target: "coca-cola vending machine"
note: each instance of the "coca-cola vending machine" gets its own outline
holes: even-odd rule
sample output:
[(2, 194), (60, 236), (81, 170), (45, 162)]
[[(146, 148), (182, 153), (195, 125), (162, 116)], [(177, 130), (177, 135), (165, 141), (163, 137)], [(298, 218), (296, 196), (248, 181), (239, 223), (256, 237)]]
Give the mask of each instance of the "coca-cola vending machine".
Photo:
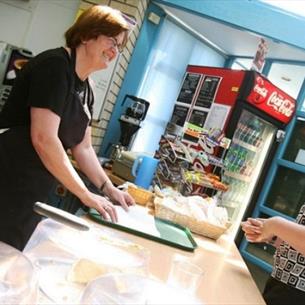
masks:
[[(231, 139), (231, 144), (224, 157), (224, 166), (222, 170), (222, 181), (229, 186), (229, 191), (218, 193), (218, 204), (226, 207), (232, 224), (231, 233), (236, 238), (242, 219), (250, 214), (255, 205), (266, 174), (277, 147), (283, 136), (285, 127), (293, 117), (295, 110), (295, 100), (273, 84), (265, 77), (256, 71), (245, 71), (222, 68), (195, 66), (188, 66), (185, 76), (174, 110), (171, 122), (184, 127), (190, 122), (195, 125), (199, 125), (205, 129), (216, 128), (222, 129), (227, 137)], [(184, 135), (184, 141), (190, 141), (194, 140)]]

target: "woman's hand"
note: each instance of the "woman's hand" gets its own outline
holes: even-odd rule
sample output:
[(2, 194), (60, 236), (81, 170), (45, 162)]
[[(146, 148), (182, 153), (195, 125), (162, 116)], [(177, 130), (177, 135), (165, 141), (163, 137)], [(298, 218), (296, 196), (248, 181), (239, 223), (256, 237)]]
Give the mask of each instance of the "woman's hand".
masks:
[(107, 196), (108, 196), (110, 200), (114, 203), (118, 203), (119, 204), (127, 211), (129, 206), (134, 205), (135, 203), (134, 199), (126, 192), (122, 191), (115, 187), (114, 187), (110, 181), (108, 181), (104, 187), (103, 189), (103, 193)]
[(94, 193), (90, 192), (86, 193), (86, 198), (82, 199), (82, 202), (88, 207), (96, 209), (101, 215), (104, 219), (109, 220), (109, 217), (110, 218), (112, 222), (117, 222), (118, 218), (116, 210), (114, 205), (104, 197)]
[(242, 230), (245, 232), (245, 236), (248, 241), (251, 242), (258, 242), (256, 243), (262, 242), (266, 242), (273, 236), (272, 232), (270, 232), (268, 223), (270, 219), (262, 219), (258, 218), (256, 219), (252, 218), (248, 218), (247, 221), (241, 223)]

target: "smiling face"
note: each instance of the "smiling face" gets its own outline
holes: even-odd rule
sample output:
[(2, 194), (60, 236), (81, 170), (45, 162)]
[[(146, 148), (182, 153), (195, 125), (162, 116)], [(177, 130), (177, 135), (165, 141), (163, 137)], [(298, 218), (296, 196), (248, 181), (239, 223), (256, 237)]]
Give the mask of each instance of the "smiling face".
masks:
[(115, 37), (110, 37), (103, 35), (98, 36), (96, 39), (91, 39), (83, 43), (83, 47), (85, 48), (86, 60), (91, 68), (96, 71), (102, 69), (106, 69), (111, 61), (117, 56), (120, 50), (120, 46), (121, 46), (125, 37), (123, 32)]

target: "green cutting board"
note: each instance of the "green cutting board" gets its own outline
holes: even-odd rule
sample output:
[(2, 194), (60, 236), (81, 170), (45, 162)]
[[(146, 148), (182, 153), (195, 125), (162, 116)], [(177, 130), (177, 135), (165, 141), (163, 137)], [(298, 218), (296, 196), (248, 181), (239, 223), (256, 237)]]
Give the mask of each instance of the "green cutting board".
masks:
[(129, 233), (167, 245), (173, 247), (183, 250), (192, 252), (197, 248), (197, 244), (193, 238), (191, 233), (188, 228), (172, 223), (172, 222), (155, 217), (155, 225), (160, 234), (160, 237), (156, 236), (127, 227), (110, 221), (104, 220), (100, 214), (94, 209), (90, 209), (88, 213), (90, 218), (95, 221), (99, 223), (113, 228), (119, 230)]

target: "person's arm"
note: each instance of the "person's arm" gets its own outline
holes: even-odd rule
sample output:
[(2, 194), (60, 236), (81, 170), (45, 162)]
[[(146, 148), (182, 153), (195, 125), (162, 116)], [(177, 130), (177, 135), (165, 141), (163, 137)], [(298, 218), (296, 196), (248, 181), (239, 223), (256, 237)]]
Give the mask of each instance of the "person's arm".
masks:
[(290, 221), (278, 216), (265, 219), (256, 219), (250, 218), (245, 222), (242, 223), (242, 228), (248, 241), (253, 242), (270, 242), (273, 236), (276, 236), (275, 246), (279, 244), (283, 240), (287, 242), (291, 246), (298, 251), (305, 255), (305, 243), (303, 242), (305, 239), (305, 226)]
[(281, 244), (282, 240), (277, 236), (272, 234), (265, 234), (262, 230), (264, 223), (265, 219), (257, 218), (248, 218), (247, 221), (242, 222), (241, 225), (243, 231), (244, 231), (246, 239), (250, 242), (259, 243), (264, 242), (270, 244), (275, 247), (277, 247)]
[(105, 187), (107, 183), (112, 184), (109, 178), (101, 166), (94, 150), (91, 143), (91, 127), (88, 127), (85, 134), (83, 141), (71, 149), (72, 154), (77, 164), (80, 169), (99, 190), (103, 186)]
[(78, 165), (80, 169), (89, 179), (97, 188), (102, 189), (103, 194), (107, 195), (113, 202), (121, 204), (126, 211), (130, 205), (134, 204), (134, 200), (127, 192), (123, 192), (118, 189), (114, 187), (112, 183), (100, 164), (91, 143), (91, 127), (88, 127), (85, 134), (83, 141), (71, 149), (72, 154)]
[(299, 252), (305, 255), (305, 226), (288, 220), (284, 218), (276, 216), (278, 217), (273, 217), (264, 220), (264, 224), (262, 229), (265, 234), (273, 234), (277, 236), (281, 239), (287, 242), (292, 247)]
[(117, 221), (117, 215), (114, 206), (104, 198), (89, 191), (73, 167), (66, 153), (58, 136), (58, 130), (60, 122), (60, 117), (49, 109), (31, 107), (31, 138), (33, 146), (47, 170), (71, 192), (77, 196), (83, 203), (89, 207), (95, 208), (102, 216), (106, 218), (110, 217), (113, 221)]

